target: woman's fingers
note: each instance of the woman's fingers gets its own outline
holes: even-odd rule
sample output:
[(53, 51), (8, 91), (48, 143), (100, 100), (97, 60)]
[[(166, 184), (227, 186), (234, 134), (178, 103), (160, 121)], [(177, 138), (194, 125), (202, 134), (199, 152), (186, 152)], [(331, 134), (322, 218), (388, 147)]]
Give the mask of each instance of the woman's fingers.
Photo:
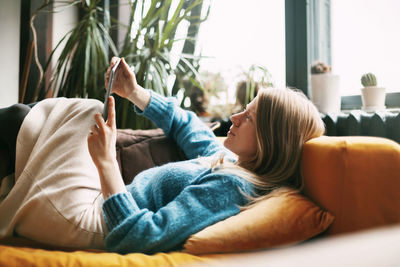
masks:
[(91, 128), (91, 134), (96, 133), (97, 133), (98, 129), (98, 126), (96, 125), (92, 125)]
[(108, 114), (107, 125), (112, 128), (114, 129), (116, 128), (115, 117), (115, 101), (113, 97), (111, 95), (109, 98), (108, 106), (109, 104), (108, 110)]
[(133, 74), (133, 67), (130, 67), (126, 62), (124, 58), (122, 58), (121, 61), (120, 65), (121, 63), (122, 65), (122, 70), (124, 74), (124, 75), (129, 76), (132, 72)]
[(107, 90), (109, 88), (107, 88), (110, 75), (111, 71), (111, 70), (115, 65), (118, 62), (119, 58), (117, 57), (112, 57), (110, 61), (109, 67), (107, 69), (105, 79), (105, 86)]
[(107, 122), (105, 122), (101, 114), (95, 114), (94, 117), (96, 124), (91, 126), (91, 134), (100, 132), (104, 133), (107, 126), (113, 129), (113, 130), (116, 129), (115, 114), (115, 102), (114, 98), (111, 96), (109, 97), (108, 108), (108, 117)]
[(104, 132), (105, 123), (103, 118), (101, 114), (95, 114), (94, 116), (98, 130), (102, 130), (100, 131)]
[(111, 69), (110, 66), (107, 70), (105, 77), (105, 81), (107, 85), (109, 78)]
[(115, 57), (115, 56), (111, 58), (110, 65), (112, 67), (118, 62), (119, 58), (120, 57)]

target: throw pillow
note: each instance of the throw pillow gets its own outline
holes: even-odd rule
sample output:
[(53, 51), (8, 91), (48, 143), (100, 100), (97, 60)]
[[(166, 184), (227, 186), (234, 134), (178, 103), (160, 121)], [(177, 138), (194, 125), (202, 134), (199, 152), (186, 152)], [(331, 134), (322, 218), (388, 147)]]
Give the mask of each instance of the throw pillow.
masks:
[(172, 139), (166, 137), (161, 129), (142, 130), (118, 129), (116, 146), (117, 158), (123, 179), (126, 184), (130, 184), (136, 175), (142, 171), (155, 166), (159, 166), (169, 162), (184, 160), (185, 156)]
[(190, 237), (184, 245), (184, 251), (193, 254), (202, 254), (228, 252), (234, 252), (270, 248), (300, 242), (308, 239), (322, 232), (327, 229), (334, 219), (334, 216), (320, 208), (307, 198), (299, 193), (298, 191), (286, 188), (281, 188), (275, 190), (269, 194), (267, 198), (242, 211), (238, 214), (208, 227)]

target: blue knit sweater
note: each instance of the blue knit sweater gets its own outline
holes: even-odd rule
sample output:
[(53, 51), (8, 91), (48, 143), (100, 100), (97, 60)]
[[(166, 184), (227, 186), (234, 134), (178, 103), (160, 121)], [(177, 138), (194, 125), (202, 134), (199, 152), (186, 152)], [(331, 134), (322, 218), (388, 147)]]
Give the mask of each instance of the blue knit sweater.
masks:
[(234, 158), (233, 154), (223, 147), (209, 128), (201, 122), (193, 112), (186, 111), (177, 106), (173, 98), (165, 98), (151, 91), (151, 100), (147, 108), (142, 112), (136, 108), (137, 112), (152, 120), (158, 127), (162, 128), (166, 136), (173, 138), (182, 149), (189, 160), (167, 164), (149, 169), (138, 174), (131, 184), (127, 186), (128, 193), (114, 194), (103, 203), (103, 212), (109, 231), (105, 241), (107, 248), (111, 251), (122, 253), (141, 252), (149, 254), (164, 251), (179, 250), (188, 237), (206, 227), (238, 213), (240, 205), (245, 205), (248, 201), (244, 194), (252, 194), (252, 186), (246, 181), (238, 176), (222, 171), (212, 171), (210, 166), (199, 162), (198, 157), (210, 156), (225, 153), (227, 158)]

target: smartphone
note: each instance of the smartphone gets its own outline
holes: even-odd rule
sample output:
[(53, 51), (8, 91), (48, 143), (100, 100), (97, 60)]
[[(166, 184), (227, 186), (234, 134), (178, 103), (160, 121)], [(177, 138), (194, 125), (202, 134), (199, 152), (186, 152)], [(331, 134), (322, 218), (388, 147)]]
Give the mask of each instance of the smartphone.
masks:
[(115, 64), (111, 70), (109, 78), (107, 91), (106, 91), (104, 104), (103, 115), (104, 121), (107, 121), (108, 115), (108, 110), (109, 96), (110, 96), (113, 85), (115, 74), (119, 64), (120, 64), (121, 59), (118, 59), (117, 63)]

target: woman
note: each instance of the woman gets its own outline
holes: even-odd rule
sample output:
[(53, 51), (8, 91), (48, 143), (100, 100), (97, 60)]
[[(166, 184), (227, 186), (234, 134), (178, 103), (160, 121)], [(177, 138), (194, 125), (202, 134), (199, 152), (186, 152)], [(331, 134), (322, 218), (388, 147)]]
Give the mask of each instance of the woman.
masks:
[[(223, 146), (216, 140), (212, 131), (202, 124), (193, 112), (184, 111), (175, 104), (172, 98), (165, 98), (138, 85), (134, 74), (123, 59), (118, 69), (113, 91), (134, 103), (136, 111), (150, 119), (180, 146), (189, 160), (153, 168), (138, 174), (130, 185), (125, 186), (118, 168), (115, 152), (116, 134), (114, 100), (110, 97), (108, 122), (103, 121), (98, 109), (95, 115), (87, 139), (88, 150), (98, 174), (72, 180), (80, 185), (71, 191), (69, 179), (80, 169), (75, 166), (85, 161), (84, 152), (78, 152), (80, 160), (70, 164), (75, 172), (63, 173), (64, 168), (60, 168), (55, 180), (46, 170), (45, 176), (58, 185), (51, 188), (56, 191), (65, 186), (50, 203), (57, 208), (54, 216), (64, 216), (54, 220), (51, 234), (42, 232), (33, 236), (34, 229), (28, 228), (38, 220), (43, 224), (48, 221), (49, 216), (38, 219), (37, 213), (33, 220), (24, 222), (27, 226), (23, 231), (20, 222), (8, 228), (22, 235), (48, 243), (63, 241), (63, 245), (86, 247), (101, 247), (102, 241), (98, 233), (105, 235), (105, 245), (109, 250), (121, 253), (138, 252), (152, 253), (180, 249), (188, 237), (206, 227), (237, 213), (250, 202), (254, 203), (265, 196), (274, 188), (285, 186), (302, 189), (302, 181), (300, 170), (301, 150), (305, 141), (323, 134), (324, 126), (315, 107), (300, 93), (285, 89), (261, 89), (258, 95), (244, 111), (232, 116), (232, 125)], [(26, 127), (34, 113), (42, 108), (40, 103), (28, 113), (18, 137), (17, 152), (16, 178), (32, 173), (37, 167), (38, 162), (27, 172), (19, 161), (20, 148), (26, 134)], [(56, 115), (46, 117), (46, 124), (52, 118), (60, 125), (58, 114), (64, 113), (57, 110), (63, 105), (52, 104), (43, 109), (47, 115), (56, 106)], [(43, 139), (55, 149), (59, 140), (52, 142), (46, 134), (37, 138), (36, 146)], [(14, 222), (29, 217), (33, 210), (28, 210), (17, 218), (13, 217), (8, 221)], [(98, 188), (94, 185), (85, 191), (80, 189), (87, 183), (94, 183), (94, 177), (100, 180)], [(94, 204), (77, 212), (73, 208), (83, 206), (81, 198)], [(61, 132), (50, 127), (49, 134), (62, 136), (66, 140)], [(113, 57), (106, 78), (117, 60)], [(64, 222), (62, 218), (76, 225), (74, 229)], [(77, 122), (69, 120), (65, 123), (74, 127)], [(101, 192), (101, 202), (94, 192)], [(28, 206), (41, 206), (40, 212), (46, 207), (42, 204)], [(33, 155), (40, 158), (42, 150)], [(67, 161), (74, 160), (77, 156), (70, 156)], [(105, 220), (106, 229), (98, 217)], [(69, 202), (58, 203), (67, 197)], [(55, 232), (59, 239), (52, 239)], [(0, 218), (0, 231), (3, 226)], [(81, 116), (79, 112), (73, 118)], [(31, 180), (40, 179), (31, 176)], [(4, 203), (0, 203), (1, 212)], [(51, 193), (46, 192), (47, 199)], [(78, 187), (81, 193), (77, 195)], [(67, 147), (80, 147), (76, 145)], [(26, 206), (22, 200), (21, 205)]]

